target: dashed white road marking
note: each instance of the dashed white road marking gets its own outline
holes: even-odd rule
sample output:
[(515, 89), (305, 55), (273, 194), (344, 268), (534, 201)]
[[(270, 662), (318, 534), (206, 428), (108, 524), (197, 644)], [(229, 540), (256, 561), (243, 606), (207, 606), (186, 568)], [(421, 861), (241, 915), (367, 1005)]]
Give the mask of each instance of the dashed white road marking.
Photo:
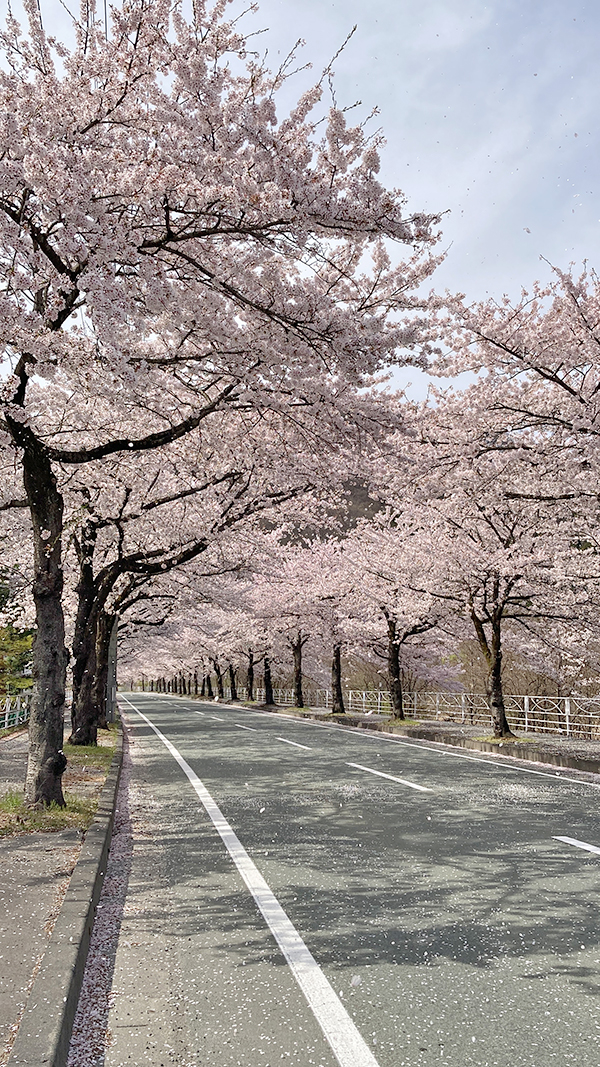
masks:
[(310, 746), (307, 746), (290, 740), (282, 737), (276, 737), (277, 740), (284, 743), (307, 750), (312, 750)]
[(248, 727), (241, 724), (235, 723), (234, 725), (239, 728), (249, 731), (254, 732), (259, 732), (254, 728)]
[(356, 768), (389, 780), (402, 784), (419, 791), (426, 792), (433, 792), (431, 789), (381, 771), (354, 763), (348, 763), (345, 765)]
[(148, 725), (162, 742), (186, 775), (216, 829), (269, 927), (329, 1044), (340, 1067), (380, 1067), (370, 1049), (305, 943), (253, 862), (203, 783), (173, 745), (148, 718), (126, 698), (122, 698)]
[(206, 713), (193, 709), (195, 714), (199, 715), (204, 717)]
[(600, 847), (595, 846), (566, 836), (554, 836), (553, 839), (559, 841), (566, 843), (586, 851), (596, 854), (600, 854)]
[(226, 720), (222, 718), (214, 716), (210, 716), (211, 719), (215, 721), (225, 722), (224, 721)]

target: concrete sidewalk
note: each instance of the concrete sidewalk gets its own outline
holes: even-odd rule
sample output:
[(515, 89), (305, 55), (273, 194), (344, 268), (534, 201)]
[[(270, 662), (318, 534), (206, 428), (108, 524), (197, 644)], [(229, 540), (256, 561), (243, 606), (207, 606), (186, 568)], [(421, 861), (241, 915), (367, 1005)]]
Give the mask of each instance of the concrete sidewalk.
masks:
[[(120, 743), (99, 799), (97, 815), (82, 844), (82, 834), (78, 829), (0, 837), (0, 855), (2, 862), (0, 891), (0, 1067), (15, 1063), (60, 1066), (65, 1010), (73, 1016), (79, 992), (77, 984), (83, 972), (82, 947), (85, 952), (101, 887), (110, 834), (122, 750)], [(23, 786), (26, 771), (28, 738), (25, 730), (0, 740), (0, 794)], [(35, 1018), (34, 1035), (30, 1022)]]

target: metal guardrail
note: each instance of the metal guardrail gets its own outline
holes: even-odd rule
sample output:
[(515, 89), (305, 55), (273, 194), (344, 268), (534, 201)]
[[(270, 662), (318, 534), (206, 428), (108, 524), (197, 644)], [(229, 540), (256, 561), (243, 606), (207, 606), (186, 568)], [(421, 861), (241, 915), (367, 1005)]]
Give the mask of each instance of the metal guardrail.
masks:
[(0, 697), (0, 729), (4, 729), (17, 726), (28, 722), (30, 715), (31, 691), (27, 690), (16, 696), (10, 696)]
[[(506, 714), (510, 726), (515, 729), (532, 733), (551, 733), (582, 739), (600, 739), (600, 697), (516, 695), (507, 695), (505, 699)], [(417, 693), (405, 695), (406, 716), (452, 721), (472, 725), (490, 725), (489, 705), (486, 696), (461, 693)]]
[[(600, 697), (509, 695), (504, 697), (508, 724), (516, 730), (534, 733), (551, 733), (582, 739), (600, 739)], [(490, 727), (490, 707), (486, 696), (479, 694), (439, 692), (403, 693), (405, 717), (410, 718), (449, 721), (467, 725)], [(373, 691), (346, 690), (343, 695), (347, 713), (367, 714), (371, 713), (392, 714), (392, 707), (388, 692), (383, 690)], [(328, 689), (305, 693), (306, 706), (331, 708), (331, 693)], [(280, 689), (274, 691), (275, 702), (287, 707), (294, 704), (294, 692)], [(256, 698), (259, 703), (264, 700), (264, 690), (256, 690)]]

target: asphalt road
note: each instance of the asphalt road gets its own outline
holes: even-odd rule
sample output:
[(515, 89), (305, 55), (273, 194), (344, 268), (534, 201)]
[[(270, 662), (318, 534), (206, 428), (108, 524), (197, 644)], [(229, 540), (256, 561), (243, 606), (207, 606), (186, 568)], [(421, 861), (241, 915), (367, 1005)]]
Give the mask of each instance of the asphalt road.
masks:
[(137, 693), (122, 701), (123, 715), (132, 728), (134, 832), (135, 848), (114, 970), (106, 1067), (139, 1064), (186, 1067), (272, 1067), (289, 1062), (302, 1067), (415, 1067), (439, 1063), (460, 1067), (547, 1067), (572, 1063), (596, 1067), (600, 1059), (598, 883), (600, 854), (556, 838), (564, 838), (600, 849), (600, 786), (568, 772), (511, 764), (423, 743), (349, 731), (247, 710)]

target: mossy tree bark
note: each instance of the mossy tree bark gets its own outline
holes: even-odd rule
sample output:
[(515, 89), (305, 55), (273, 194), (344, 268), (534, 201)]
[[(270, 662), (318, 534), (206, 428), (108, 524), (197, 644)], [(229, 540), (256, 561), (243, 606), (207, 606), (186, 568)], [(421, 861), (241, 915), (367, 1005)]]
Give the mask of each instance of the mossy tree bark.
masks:
[(332, 714), (345, 714), (345, 710), (342, 687), (341, 666), (341, 648), (340, 644), (336, 643), (333, 650), (332, 667)]
[(7, 415), (6, 421), (14, 442), (21, 450), (25, 491), (31, 515), (34, 556), (33, 596), (36, 615), (36, 630), (33, 655), (33, 688), (29, 732), (29, 752), (25, 786), (25, 800), (31, 805), (65, 804), (62, 788), (62, 775), (67, 765), (63, 751), (66, 670), (68, 655), (65, 645), (65, 631), (62, 605), (63, 577), (62, 558), (63, 502), (47, 451), (27, 425)]
[[(491, 606), (483, 619), (478, 613), (472, 600), (469, 605), (471, 619), (474, 626), (480, 648), (485, 659), (487, 667), (486, 690), (490, 708), (494, 738), (514, 737), (506, 717), (504, 700), (502, 674), (502, 625), (506, 598), (510, 593), (510, 583), (506, 588), (504, 600), (500, 598), (500, 578), (496, 577), (492, 584)], [(490, 627), (490, 640), (485, 631), (485, 623)]]

